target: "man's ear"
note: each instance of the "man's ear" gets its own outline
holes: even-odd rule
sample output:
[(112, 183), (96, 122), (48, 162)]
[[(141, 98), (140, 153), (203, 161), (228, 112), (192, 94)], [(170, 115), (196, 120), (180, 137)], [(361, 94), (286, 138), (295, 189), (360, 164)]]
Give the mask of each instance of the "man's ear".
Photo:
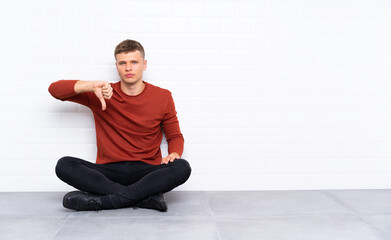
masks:
[(144, 70), (146, 70), (147, 66), (147, 60), (144, 60)]

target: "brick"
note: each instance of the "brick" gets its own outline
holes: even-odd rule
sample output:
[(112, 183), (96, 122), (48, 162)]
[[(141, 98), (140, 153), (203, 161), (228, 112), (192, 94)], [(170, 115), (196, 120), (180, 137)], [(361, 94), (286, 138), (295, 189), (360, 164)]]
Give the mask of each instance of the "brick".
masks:
[(143, 16), (169, 16), (173, 15), (173, 5), (175, 4), (174, 0), (173, 2), (169, 2), (165, 1), (164, 2), (160, 1), (145, 1), (141, 2), (141, 4), (142, 8), (141, 13)]
[[(94, 161), (96, 156), (96, 147), (95, 143), (85, 144), (76, 143), (72, 144), (56, 144), (52, 143), (48, 144), (24, 144), (18, 143), (14, 144), (5, 144), (0, 144), (0, 148), (2, 152), (7, 153), (13, 153), (6, 156), (8, 161), (17, 161), (22, 162), (29, 166), (28, 162), (33, 161), (41, 160), (46, 162), (51, 161), (56, 163), (58, 159), (64, 156), (73, 156), (81, 158), (90, 161)], [(28, 153), (28, 155), (25, 154)]]
[(236, 6), (234, 1), (205, 1), (204, 4), (204, 15), (207, 16), (212, 16), (227, 17), (231, 17), (235, 16), (235, 11), (237, 6)]
[(256, 58), (256, 57), (252, 51), (242, 50), (235, 50), (237, 49), (231, 50), (229, 49), (225, 50), (225, 49), (219, 51), (219, 63), (222, 65), (235, 65), (239, 63), (244, 64), (248, 62), (249, 63), (253, 63)]
[(11, 0), (5, 0), (1, 2), (0, 15), (1, 16), (5, 18), (6, 16), (9, 17), (14, 15), (15, 13), (15, 2)]
[[(326, 2), (316, 1), (310, 1), (312, 2), (304, 1), (299, 1), (297, 5), (297, 11), (298, 15), (303, 16), (319, 16), (330, 17), (330, 18), (343, 16), (360, 17), (371, 16), (369, 17), (382, 16), (387, 16), (386, 12), (390, 10), (390, 6), (383, 1), (374, 1), (376, 2), (362, 0), (364, 1), (343, 1), (345, 2), (337, 1)], [(337, 4), (337, 8), (335, 4)]]
[(62, 54), (62, 63), (66, 65), (89, 65), (93, 64), (96, 60), (94, 58), (96, 54), (95, 50), (91, 49), (87, 49), (83, 48), (84, 49), (73, 49), (63, 50), (61, 56)]
[[(80, 38), (79, 34), (71, 33), (66, 33), (68, 34), (62, 33), (46, 33), (41, 41), (43, 41), (45, 45), (45, 48), (57, 49), (61, 48), (62, 49), (72, 49), (76, 48), (80, 46)], [(41, 47), (43, 47), (42, 44)]]
[(266, 16), (267, 10), (267, 1), (265, 0), (259, 0), (257, 1), (245, 1), (237, 2), (235, 8), (235, 15), (243, 17), (243, 16), (250, 17), (259, 17)]
[[(194, 49), (217, 49), (215, 48), (224, 49), (235, 49), (235, 38), (236, 34), (224, 34), (208, 33), (203, 34), (185, 34), (179, 35), (174, 38), (175, 48)], [(216, 27), (216, 31), (218, 31)]]
[[(9, 113), (40, 113), (63, 112), (77, 112), (77, 105), (74, 103), (64, 103), (51, 97), (49, 93), (45, 93), (47, 97), (34, 98), (34, 102), (30, 99), (12, 99), (12, 105), (6, 104), (3, 107), (3, 111)], [(10, 97), (6, 99), (10, 102)], [(0, 100), (5, 101), (5, 99), (0, 99)]]
[(71, 1), (73, 0), (69, 1), (64, 1), (59, 4), (58, 2), (54, 2), (50, 1), (48, 2), (44, 1), (40, 1), (46, 6), (46, 15), (53, 16), (73, 16), (77, 15), (78, 12), (76, 11), (78, 10), (77, 1)]
[(101, 16), (110, 15), (111, 6), (111, 2), (107, 1), (94, 1), (88, 0), (86, 1), (78, 1), (77, 4), (77, 14), (86, 16), (87, 15), (93, 16), (93, 15), (97, 16)]
[(23, 161), (10, 161), (6, 164), (9, 166), (6, 168), (2, 168), (0, 171), (0, 175), (3, 176), (30, 176), (34, 177), (37, 176), (48, 175), (52, 172), (54, 171), (56, 162), (54, 161), (49, 161), (35, 160), (37, 161), (32, 161), (31, 160), (29, 164), (27, 164)]
[(285, 19), (283, 18), (272, 18), (262, 17), (252, 18), (252, 32), (257, 33), (279, 33), (284, 32), (285, 26)]
[[(7, 5), (10, 7), (14, 7), (14, 12), (15, 16), (41, 16), (47, 13), (46, 9), (47, 3), (44, 1), (34, 1), (36, 2), (28, 1), (23, 1), (23, 4), (21, 5), (17, 4), (19, 3), (14, 3), (14, 6), (10, 5), (12, 6)], [(2, 3), (2, 9), (3, 7), (3, 1)]]
[[(390, 151), (388, 150), (391, 145), (390, 143), (351, 143), (347, 142), (345, 143), (298, 143), (290, 144), (286, 143), (282, 144), (274, 144), (270, 143), (260, 144), (222, 144), (214, 145), (216, 150), (221, 153), (221, 159), (234, 159), (238, 158), (255, 160), (260, 159), (270, 159), (271, 162), (275, 159), (292, 159), (293, 163), (295, 159), (308, 159), (310, 160), (315, 159), (319, 160), (332, 159), (353, 159), (362, 158), (366, 159), (375, 158), (389, 158), (391, 155)], [(231, 151), (234, 149), (240, 149), (240, 151)]]
[(178, 17), (174, 16), (176, 17), (165, 17), (159, 18), (158, 27), (157, 31), (164, 33), (168, 33), (166, 32), (173, 33), (182, 32), (186, 32), (188, 25), (189, 19), (185, 17)]
[(223, 18), (219, 21), (221, 21), (221, 31), (224, 33), (236, 33), (234, 34), (243, 33), (250, 33), (252, 30), (252, 23), (253, 23), (252, 19), (248, 18)]
[(166, 50), (150, 51), (149, 55), (150, 55), (149, 59), (153, 59), (154, 63), (158, 65), (171, 66), (175, 65), (176, 66), (183, 66), (181, 65), (187, 66), (202, 65), (200, 66), (206, 65), (210, 65), (216, 63), (218, 56), (218, 50), (209, 50), (203, 49), (201, 50)]
[(213, 128), (217, 129), (236, 128), (241, 128), (245, 127), (252, 128), (310, 128), (323, 127), (327, 128), (338, 127), (386, 127), (388, 123), (391, 119), (391, 115), (385, 112), (373, 113), (357, 113), (351, 112), (334, 114), (317, 112), (312, 113), (300, 112), (295, 112), (291, 113), (243, 113), (239, 114), (235, 113), (199, 113), (195, 114), (189, 113), (181, 114), (180, 121), (188, 127), (194, 126), (197, 128)]
[(270, 17), (293, 17), (297, 15), (297, 1), (281, 0), (277, 0), (279, 1), (269, 1), (267, 2), (267, 6), (266, 15)]
[(331, 159), (295, 159), (293, 162), (292, 159), (274, 159), (271, 161), (266, 161), (265, 165), (266, 171), (270, 174), (298, 174), (296, 173), (305, 174), (348, 174), (371, 173), (375, 174), (388, 173), (384, 166), (389, 166), (389, 161), (386, 159), (375, 159), (371, 158), (367, 159), (357, 156), (356, 158), (346, 159), (333, 158)]
[(212, 34), (220, 31), (221, 26), (221, 22), (220, 18), (212, 17), (204, 17), (202, 18), (198, 17), (194, 17), (192, 18), (187, 18), (186, 26), (187, 27), (182, 30), (184, 31), (178, 31), (189, 34), (196, 33), (205, 33)]
[(94, 22), (94, 18), (90, 16), (63, 16), (62, 19), (63, 30), (66, 32), (75, 33), (84, 33), (88, 32), (90, 33), (94, 32), (94, 26), (95, 26)]
[(180, 1), (176, 1), (172, 3), (172, 14), (178, 16), (202, 16), (204, 12), (204, 2), (200, 1), (188, 1), (184, 2)]
[(14, 144), (18, 143), (23, 144), (51, 144), (55, 143), (60, 144), (67, 144), (74, 143), (85, 144), (95, 143), (95, 131), (92, 129), (65, 129), (62, 128), (58, 129), (48, 129), (44, 131), (40, 129), (26, 129), (4, 130), (0, 130), (1, 133), (4, 139), (0, 139), (0, 144)]
[[(109, 1), (110, 5), (109, 12), (110, 12), (110, 16), (140, 16), (141, 14), (142, 9), (142, 5), (141, 1), (124, 1), (122, 0), (118, 1), (114, 0), (116, 1)], [(118, 24), (122, 25), (119, 23), (118, 23)]]
[(249, 129), (241, 127), (243, 128), (213, 129), (208, 128), (208, 131), (203, 131), (203, 134), (196, 134), (201, 131), (194, 129), (188, 129), (187, 142), (193, 144), (199, 144), (203, 143), (214, 144), (261, 144), (272, 143), (276, 144), (297, 143), (343, 143), (347, 142), (354, 143), (365, 143), (386, 142), (387, 134), (384, 127), (370, 128), (360, 127), (362, 128), (265, 128)]

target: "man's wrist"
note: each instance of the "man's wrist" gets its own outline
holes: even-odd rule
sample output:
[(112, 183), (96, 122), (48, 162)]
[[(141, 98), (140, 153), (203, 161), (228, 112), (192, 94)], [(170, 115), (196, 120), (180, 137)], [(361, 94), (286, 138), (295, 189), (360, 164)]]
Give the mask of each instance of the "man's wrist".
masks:
[(74, 87), (74, 91), (79, 94), (79, 93), (88, 92), (93, 92), (93, 81), (82, 81), (80, 80), (76, 82)]
[(179, 157), (180, 159), (181, 156), (176, 152), (171, 152), (170, 155), (173, 154)]

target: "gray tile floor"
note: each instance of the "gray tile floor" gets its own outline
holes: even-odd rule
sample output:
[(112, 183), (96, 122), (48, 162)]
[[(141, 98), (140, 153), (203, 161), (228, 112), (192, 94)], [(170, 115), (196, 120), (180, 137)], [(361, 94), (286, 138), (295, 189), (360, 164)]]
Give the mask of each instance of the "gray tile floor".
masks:
[(0, 193), (0, 239), (12, 240), (21, 239), (125, 239), (132, 239), (153, 240), (157, 239), (178, 240), (190, 239), (205, 240), (213, 239), (230, 240), (248, 240), (257, 239), (268, 240), (366, 240), (391, 240), (391, 190), (332, 190), (328, 191), (244, 191), (222, 192), (183, 192), (177, 191), (164, 194), (170, 210), (165, 213), (143, 209), (124, 209), (95, 212), (75, 212), (62, 208), (62, 192), (40, 193)]

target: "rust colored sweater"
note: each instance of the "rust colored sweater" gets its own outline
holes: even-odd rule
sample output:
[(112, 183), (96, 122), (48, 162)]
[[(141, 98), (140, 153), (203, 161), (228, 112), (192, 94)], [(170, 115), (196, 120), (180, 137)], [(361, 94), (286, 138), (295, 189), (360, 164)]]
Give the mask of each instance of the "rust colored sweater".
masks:
[(60, 100), (72, 101), (89, 107), (92, 111), (94, 117), (95, 123), (97, 146), (97, 152), (96, 163), (100, 164), (124, 161), (142, 161), (150, 164), (157, 165), (161, 164), (162, 157), (160, 147), (163, 129), (168, 143), (168, 153), (176, 152), (181, 156), (183, 151), (184, 140), (180, 130), (173, 99), (169, 91), (155, 86), (146, 82), (143, 92), (136, 96), (130, 96), (123, 93), (120, 87), (120, 82), (112, 83), (113, 91), (113, 96), (110, 100), (105, 99), (107, 107), (105, 111), (102, 111), (100, 102), (93, 92), (76, 94), (74, 90), (74, 86), (77, 80), (61, 80), (50, 84), (49, 91), (52, 96)]

